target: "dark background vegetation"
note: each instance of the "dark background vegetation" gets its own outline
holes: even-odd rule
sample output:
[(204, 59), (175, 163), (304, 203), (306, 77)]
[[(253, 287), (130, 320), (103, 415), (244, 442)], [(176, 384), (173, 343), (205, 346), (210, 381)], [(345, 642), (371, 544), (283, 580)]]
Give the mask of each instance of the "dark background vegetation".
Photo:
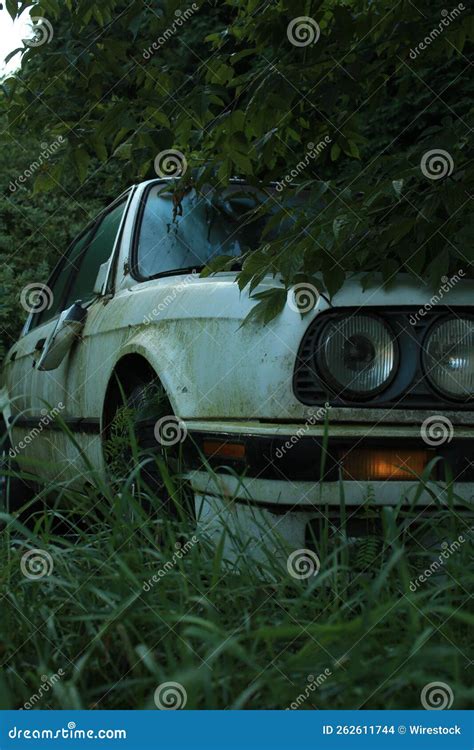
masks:
[[(1, 352), (17, 334), (24, 313), (17, 302), (23, 284), (41, 280), (88, 218), (132, 182), (154, 176), (154, 157), (165, 148), (177, 148), (185, 155), (196, 182), (211, 181), (221, 187), (235, 174), (258, 184), (281, 179), (307, 154), (308, 146), (329, 135), (332, 144), (298, 177), (309, 196), (298, 212), (291, 242), (266, 243), (246, 260), (239, 283), (255, 282), (267, 272), (278, 274), (278, 287), (306, 280), (320, 286), (320, 273), (330, 294), (336, 290), (350, 271), (381, 272), (387, 284), (400, 269), (413, 273), (421, 283), (435, 286), (443, 275), (461, 268), (470, 276), (473, 256), (472, 159), (469, 153), (473, 82), (469, 61), (474, 23), (468, 7), (414, 60), (409, 53), (441, 22), (444, 0), (427, 3), (386, 0), (275, 2), (240, 0), (197, 2), (199, 9), (148, 59), (143, 54), (191, 3), (43, 0), (32, 7), (32, 15), (48, 18), (54, 30), (53, 38), (42, 46), (26, 49), (20, 70), (3, 81), (0, 94), (1, 144), (0, 237), (2, 304), (0, 311)], [(286, 38), (288, 21), (303, 14), (317, 20), (322, 34), (316, 44), (295, 48)], [(425, 178), (419, 164), (426, 150), (443, 148), (454, 161), (454, 173), (439, 182)], [(38, 157), (41, 143), (50, 143), (61, 134), (64, 144), (22, 188), (12, 194), (7, 185)], [(268, 317), (277, 313), (285, 297), (277, 292), (262, 303)], [(31, 3), (10, 0), (5, 5), (13, 17)]]

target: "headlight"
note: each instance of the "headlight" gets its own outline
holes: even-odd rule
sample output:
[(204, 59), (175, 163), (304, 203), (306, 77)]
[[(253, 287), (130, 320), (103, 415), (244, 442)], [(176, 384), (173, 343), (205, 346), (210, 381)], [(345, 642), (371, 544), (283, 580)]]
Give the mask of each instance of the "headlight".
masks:
[(423, 361), (426, 376), (432, 385), (443, 394), (454, 399), (468, 399), (474, 397), (474, 320), (466, 318), (451, 318), (436, 325), (429, 334), (424, 346)]
[(355, 398), (369, 397), (387, 386), (394, 375), (398, 359), (398, 348), (394, 336), (382, 320), (372, 315), (355, 314), (349, 317), (337, 317), (329, 321), (322, 331), (317, 350), (317, 362), (328, 382), (344, 395), (351, 395)]

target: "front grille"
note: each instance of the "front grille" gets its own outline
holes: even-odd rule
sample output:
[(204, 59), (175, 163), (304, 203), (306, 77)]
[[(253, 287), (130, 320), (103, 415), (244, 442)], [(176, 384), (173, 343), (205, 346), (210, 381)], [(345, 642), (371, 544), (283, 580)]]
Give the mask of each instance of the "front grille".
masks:
[[(401, 308), (389, 310), (373, 307), (361, 309), (341, 307), (320, 315), (311, 323), (304, 336), (297, 357), (293, 383), (295, 396), (302, 403), (309, 406), (322, 405), (327, 402), (332, 406), (356, 406), (360, 408), (412, 409), (468, 411), (474, 409), (473, 402), (462, 402), (449, 400), (434, 391), (423, 373), (421, 361), (422, 343), (428, 330), (433, 323), (449, 314), (472, 316), (472, 308), (457, 308), (438, 307), (413, 322), (420, 308)], [(396, 375), (384, 391), (366, 399), (353, 399), (345, 398), (332, 391), (330, 385), (326, 383), (315, 359), (317, 344), (321, 329), (328, 314), (348, 314), (368, 312), (378, 315), (388, 323), (397, 337), (400, 353), (400, 361)]]

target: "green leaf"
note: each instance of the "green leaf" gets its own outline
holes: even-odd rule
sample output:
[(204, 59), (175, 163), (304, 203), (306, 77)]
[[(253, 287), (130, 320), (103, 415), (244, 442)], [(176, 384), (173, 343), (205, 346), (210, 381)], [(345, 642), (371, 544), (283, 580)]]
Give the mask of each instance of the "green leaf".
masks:
[(346, 275), (342, 267), (336, 264), (330, 269), (325, 269), (323, 272), (323, 282), (331, 299), (342, 286), (345, 280)]
[(237, 151), (233, 151), (231, 157), (232, 161), (243, 174), (252, 174), (252, 163), (248, 156), (244, 154)]
[(404, 182), (403, 178), (398, 180), (392, 180), (392, 185), (396, 195), (398, 199), (401, 199), (402, 190), (403, 188)]
[(399, 219), (398, 217), (394, 217), (393, 222), (387, 229), (384, 234), (389, 243), (393, 245), (397, 244), (401, 239), (411, 231), (414, 225), (415, 221), (413, 218)]
[(6, 8), (9, 14), (14, 21), (16, 17), (17, 16), (19, 3), (18, 0), (6, 0)]
[(341, 149), (337, 142), (332, 145), (330, 155), (332, 161), (336, 161), (341, 153)]
[(272, 320), (283, 310), (287, 300), (287, 289), (273, 288), (256, 294), (251, 298), (258, 300), (258, 304), (254, 306), (243, 322), (242, 326), (252, 320), (262, 323), (264, 326)]
[(448, 275), (450, 259), (449, 252), (448, 250), (444, 250), (428, 265), (428, 273), (431, 287), (436, 288), (440, 283), (442, 277)]
[(58, 186), (57, 182), (53, 179), (51, 175), (46, 172), (41, 172), (36, 178), (34, 184), (34, 194), (45, 192), (51, 189), (57, 188)]
[(352, 140), (348, 140), (348, 145), (347, 149), (344, 149), (346, 154), (347, 153), (349, 154), (348, 155), (352, 156), (357, 159), (360, 159), (360, 152), (358, 146), (356, 142)]
[(91, 143), (99, 159), (103, 162), (107, 160), (107, 150), (105, 144), (104, 139), (98, 135), (91, 138)]
[(72, 153), (72, 157), (75, 169), (80, 183), (83, 183), (86, 178), (89, 164), (90, 160), (90, 156), (86, 150), (82, 147), (76, 147)]
[(230, 270), (230, 267), (236, 264), (237, 260), (235, 256), (223, 255), (219, 255), (212, 259), (202, 271), (201, 270), (200, 276), (204, 278), (209, 276), (220, 271)]
[(15, 49), (11, 52), (5, 57), (4, 62), (6, 64), (16, 55), (20, 52), (21, 52), (25, 49), (22, 47), (20, 47)]
[(339, 240), (344, 233), (344, 229), (347, 229), (350, 223), (350, 221), (347, 216), (343, 215), (335, 218), (333, 222), (333, 231), (335, 239)]
[(118, 158), (124, 160), (130, 160), (132, 153), (132, 144), (129, 142), (125, 142), (116, 148), (113, 155)]

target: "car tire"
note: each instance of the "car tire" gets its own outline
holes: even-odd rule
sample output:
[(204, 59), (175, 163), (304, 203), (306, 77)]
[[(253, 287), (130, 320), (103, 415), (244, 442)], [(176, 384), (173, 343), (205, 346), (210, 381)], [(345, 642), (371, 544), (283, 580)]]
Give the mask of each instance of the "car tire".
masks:
[[(139, 460), (148, 458), (140, 470), (140, 476), (147, 488), (151, 490), (155, 503), (145, 502), (146, 510), (154, 511), (163, 517), (178, 519), (194, 515), (194, 500), (189, 485), (176, 477), (183, 472), (182, 456), (179, 448), (163, 446), (157, 439), (156, 427), (159, 420), (173, 420), (177, 424), (178, 420), (174, 417), (169, 400), (160, 383), (156, 380), (146, 380), (137, 375), (120, 386), (121, 399), (115, 406), (111, 420), (105, 431), (104, 451), (105, 461), (112, 482), (119, 474), (123, 478), (134, 469), (136, 454), (130, 445), (130, 426), (133, 431)], [(170, 492), (170, 483), (165, 482), (160, 467), (160, 459), (167, 468), (172, 479), (173, 490)]]

